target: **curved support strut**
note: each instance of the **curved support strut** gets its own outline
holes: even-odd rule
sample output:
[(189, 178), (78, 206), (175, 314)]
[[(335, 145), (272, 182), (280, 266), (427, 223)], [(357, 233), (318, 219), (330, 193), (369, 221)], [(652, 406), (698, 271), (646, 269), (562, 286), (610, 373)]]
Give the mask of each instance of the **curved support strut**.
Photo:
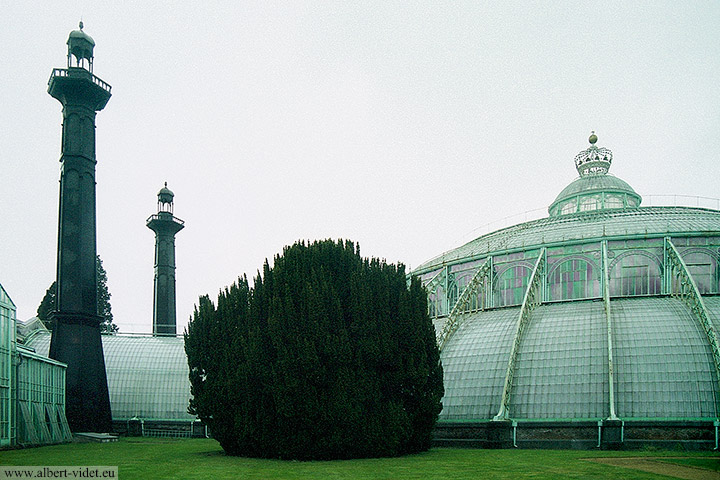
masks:
[[(672, 273), (671, 278), (677, 280), (669, 285), (670, 295), (678, 298), (684, 302), (690, 309), (693, 315), (700, 323), (706, 335), (711, 351), (718, 381), (717, 391), (720, 391), (720, 351), (717, 334), (701, 295), (694, 280), (690, 274), (685, 263), (669, 237), (665, 238), (667, 256)], [(720, 415), (720, 405), (716, 404), (716, 415)]]
[(493, 420), (500, 421), (509, 419), (509, 403), (517, 357), (522, 338), (523, 333), (529, 322), (530, 314), (534, 308), (542, 303), (542, 282), (543, 276), (541, 272), (544, 270), (546, 259), (546, 249), (543, 247), (533, 269), (518, 317), (514, 339), (507, 368), (501, 401), (500, 410)]
[(490, 271), (491, 262), (489, 258), (476, 272), (459, 297), (448, 317), (439, 336), (438, 340), (439, 350), (442, 351), (446, 343), (458, 328), (464, 319), (468, 306), (473, 298), (485, 283)]

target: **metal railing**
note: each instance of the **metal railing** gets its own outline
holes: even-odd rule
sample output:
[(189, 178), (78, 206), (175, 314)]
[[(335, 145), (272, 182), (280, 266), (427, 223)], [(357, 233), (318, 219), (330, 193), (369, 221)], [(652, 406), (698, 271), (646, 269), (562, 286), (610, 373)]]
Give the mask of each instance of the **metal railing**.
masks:
[(182, 225), (184, 225), (184, 221), (167, 212), (162, 212), (160, 213), (151, 215), (147, 220), (146, 222), (150, 222), (152, 220), (171, 220)]
[(642, 207), (653, 206), (680, 206), (706, 208), (711, 209), (720, 210), (720, 199), (711, 197), (684, 195), (679, 195), (675, 194), (665, 195), (654, 194), (652, 195), (643, 196)]
[(111, 86), (107, 83), (84, 68), (76, 67), (72, 67), (68, 69), (54, 68), (49, 81), (56, 77), (66, 77), (70, 78), (73, 77), (80, 78), (84, 77), (92, 81), (93, 83), (109, 93), (111, 93)]

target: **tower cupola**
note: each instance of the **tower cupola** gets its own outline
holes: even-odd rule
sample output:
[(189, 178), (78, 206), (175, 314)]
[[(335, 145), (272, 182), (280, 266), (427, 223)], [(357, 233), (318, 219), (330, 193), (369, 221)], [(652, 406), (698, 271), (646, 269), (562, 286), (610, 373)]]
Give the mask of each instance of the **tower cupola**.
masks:
[(167, 182), (165, 182), (164, 186), (158, 193), (158, 213), (165, 212), (172, 214), (173, 212), (173, 208), (174, 194), (171, 190), (167, 188)]
[[(79, 30), (72, 30), (67, 41), (68, 49), (68, 68), (84, 68), (91, 72), (93, 71), (93, 51), (95, 44), (94, 40), (87, 34), (83, 30), (83, 22), (79, 22)], [(73, 57), (75, 60), (73, 65)]]

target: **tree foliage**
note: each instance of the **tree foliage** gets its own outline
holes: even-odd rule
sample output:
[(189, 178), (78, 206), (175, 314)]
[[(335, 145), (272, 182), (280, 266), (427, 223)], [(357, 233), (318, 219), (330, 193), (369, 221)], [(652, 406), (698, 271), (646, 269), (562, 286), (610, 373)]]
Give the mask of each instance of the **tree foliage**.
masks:
[(102, 318), (100, 326), (102, 333), (115, 333), (118, 331), (118, 327), (113, 322), (113, 316), (110, 301), (111, 294), (109, 292), (107, 285), (107, 274), (103, 266), (100, 256), (96, 256), (96, 261), (97, 295), (97, 312)]
[(272, 269), (267, 262), (251, 288), (244, 277), (219, 293), (216, 305), (206, 296), (201, 297), (185, 333), (185, 349), (188, 357), (192, 395), (189, 411), (204, 421), (227, 454), (279, 458), (320, 459), (399, 455), (429, 449), (432, 430), (440, 411), (443, 392), (442, 373), (434, 330), (428, 315), (425, 290), (415, 278), (408, 287), (403, 266), (397, 266), (375, 259), (363, 259), (353, 243), (327, 240), (309, 244), (297, 243), (275, 258)]
[[(102, 333), (107, 333), (111, 334), (118, 331), (117, 325), (113, 323), (113, 316), (110, 301), (111, 294), (109, 292), (107, 285), (107, 274), (102, 264), (102, 261), (98, 254), (96, 258), (97, 298), (97, 312), (102, 318), (100, 326)], [(52, 324), (51, 313), (56, 310), (57, 284), (55, 280), (47, 290), (37, 310), (37, 316), (49, 330), (52, 330)]]

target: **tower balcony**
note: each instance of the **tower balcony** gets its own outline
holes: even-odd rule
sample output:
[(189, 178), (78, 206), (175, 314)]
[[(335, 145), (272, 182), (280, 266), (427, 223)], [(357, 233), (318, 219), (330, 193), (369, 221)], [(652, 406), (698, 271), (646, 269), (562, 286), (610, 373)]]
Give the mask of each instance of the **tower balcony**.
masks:
[(184, 228), (184, 221), (176, 217), (171, 212), (159, 212), (149, 217), (146, 222), (147, 227), (156, 232), (156, 234), (165, 235), (173, 235), (175, 234)]
[(64, 77), (88, 79), (100, 87), (107, 92), (111, 94), (111, 85), (110, 85), (84, 68), (77, 67), (65, 68), (67, 69), (58, 68), (54, 68), (47, 84), (51, 83), (54, 77)]
[(156, 221), (171, 221), (179, 224), (184, 226), (184, 221), (175, 216), (168, 212), (161, 212), (151, 215), (147, 220), (147, 224)]
[(96, 111), (103, 109), (107, 103), (111, 95), (111, 86), (107, 83), (86, 69), (78, 67), (71, 67), (67, 68), (54, 68), (48, 82), (48, 93), (63, 103), (68, 100), (78, 101), (82, 99), (83, 103), (89, 101)]

